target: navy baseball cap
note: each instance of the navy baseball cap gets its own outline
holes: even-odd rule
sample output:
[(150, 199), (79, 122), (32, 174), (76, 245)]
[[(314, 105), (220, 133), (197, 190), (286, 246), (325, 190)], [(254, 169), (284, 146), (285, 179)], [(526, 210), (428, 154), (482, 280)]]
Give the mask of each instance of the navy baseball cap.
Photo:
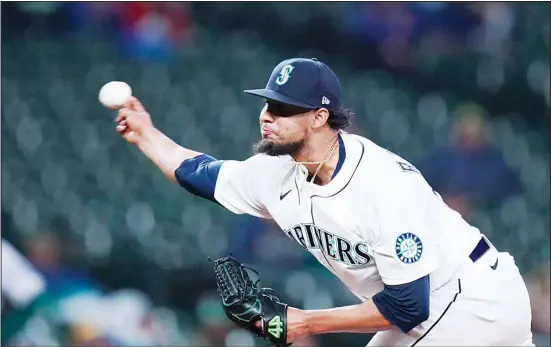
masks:
[(253, 95), (291, 105), (310, 109), (325, 108), (329, 110), (335, 110), (339, 108), (341, 104), (341, 90), (340, 83), (337, 77), (329, 67), (315, 58), (294, 58), (292, 59), (284, 60), (275, 67), (264, 89), (245, 90), (244, 92)]

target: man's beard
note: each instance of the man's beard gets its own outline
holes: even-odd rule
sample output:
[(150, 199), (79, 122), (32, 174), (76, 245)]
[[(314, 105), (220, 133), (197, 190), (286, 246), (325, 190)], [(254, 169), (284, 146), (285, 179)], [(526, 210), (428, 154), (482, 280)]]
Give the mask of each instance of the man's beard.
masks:
[(253, 154), (265, 154), (271, 156), (292, 155), (299, 152), (303, 148), (305, 140), (300, 140), (295, 142), (278, 144), (274, 142), (267, 139), (263, 139), (253, 145)]

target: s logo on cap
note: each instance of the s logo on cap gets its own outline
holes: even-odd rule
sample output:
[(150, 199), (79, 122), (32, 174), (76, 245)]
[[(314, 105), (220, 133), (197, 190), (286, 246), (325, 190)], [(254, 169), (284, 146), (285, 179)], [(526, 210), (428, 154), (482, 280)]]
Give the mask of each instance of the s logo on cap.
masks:
[(290, 75), (294, 68), (292, 65), (285, 65), (282, 69), (278, 77), (275, 82), (279, 85), (283, 85), (288, 81), (291, 76)]

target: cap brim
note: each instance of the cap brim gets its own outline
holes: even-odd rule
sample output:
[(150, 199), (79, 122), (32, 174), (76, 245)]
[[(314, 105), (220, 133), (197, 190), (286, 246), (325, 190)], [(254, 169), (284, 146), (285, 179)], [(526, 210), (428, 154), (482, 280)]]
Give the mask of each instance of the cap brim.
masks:
[(317, 106), (306, 103), (293, 98), (286, 95), (270, 89), (254, 89), (252, 90), (245, 90), (244, 92), (248, 94), (268, 99), (277, 101), (282, 103), (305, 108), (312, 109), (317, 108)]

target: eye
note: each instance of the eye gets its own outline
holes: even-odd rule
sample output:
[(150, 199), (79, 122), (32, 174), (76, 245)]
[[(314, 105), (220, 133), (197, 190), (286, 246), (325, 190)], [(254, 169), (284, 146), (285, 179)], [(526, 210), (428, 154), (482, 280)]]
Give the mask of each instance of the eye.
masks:
[(266, 103), (268, 112), (272, 113), (274, 115), (280, 116), (282, 111), (282, 104), (275, 102), (271, 101), (267, 101)]
[(311, 110), (311, 109), (286, 104), (272, 100), (266, 100), (267, 111), (275, 116), (282, 117), (289, 117), (305, 113)]

